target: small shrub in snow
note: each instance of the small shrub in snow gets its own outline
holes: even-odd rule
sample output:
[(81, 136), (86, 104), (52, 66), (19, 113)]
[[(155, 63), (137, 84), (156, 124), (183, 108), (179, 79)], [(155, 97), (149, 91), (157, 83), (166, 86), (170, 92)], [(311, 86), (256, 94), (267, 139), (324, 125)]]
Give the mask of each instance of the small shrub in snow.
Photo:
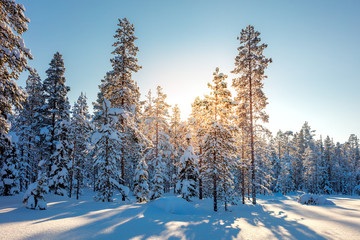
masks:
[(298, 198), (298, 202), (302, 204), (311, 205), (335, 205), (332, 201), (328, 200), (323, 196), (320, 195), (304, 194)]
[(148, 200), (149, 191), (148, 180), (148, 167), (145, 161), (145, 158), (142, 158), (139, 162), (139, 163), (135, 171), (135, 175), (134, 179), (135, 185), (134, 192), (136, 196), (138, 202), (147, 202)]
[(46, 181), (45, 176), (43, 176), (35, 182), (29, 185), (29, 186), (24, 196), (23, 201), (27, 208), (32, 209), (36, 209), (43, 210), (47, 209), (47, 203), (46, 203), (44, 195), (48, 192), (48, 188), (46, 185)]
[(360, 196), (360, 185), (358, 185), (354, 188), (353, 193)]
[(196, 186), (197, 179), (199, 174), (198, 170), (196, 166), (197, 158), (195, 154), (194, 153), (193, 148), (190, 144), (187, 149), (184, 153), (183, 155), (180, 159), (180, 165), (179, 180), (180, 178), (178, 189), (180, 189), (180, 192), (185, 200), (190, 201), (190, 198), (195, 196), (197, 195)]

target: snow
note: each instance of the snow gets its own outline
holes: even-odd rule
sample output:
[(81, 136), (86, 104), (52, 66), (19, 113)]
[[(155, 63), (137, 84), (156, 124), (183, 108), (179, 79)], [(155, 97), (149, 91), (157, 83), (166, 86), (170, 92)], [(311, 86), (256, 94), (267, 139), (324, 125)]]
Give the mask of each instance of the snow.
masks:
[(303, 203), (301, 204), (314, 205), (333, 205), (335, 204), (331, 201), (327, 200), (324, 196), (318, 195), (306, 194), (304, 194), (299, 197), (298, 202)]
[(360, 197), (335, 195), (327, 198), (335, 203), (335, 205), (314, 206), (298, 204), (296, 195), (284, 196), (259, 196), (259, 204), (254, 206), (250, 204), (231, 206), (229, 212), (224, 212), (223, 207), (216, 213), (212, 211), (212, 199), (198, 200), (189, 203), (180, 197), (168, 194), (156, 200), (145, 203), (136, 203), (135, 197), (130, 197), (130, 201), (121, 202), (121, 195), (115, 195), (114, 202), (94, 202), (93, 197), (93, 192), (87, 189), (82, 197), (78, 200), (47, 194), (48, 209), (43, 211), (26, 209), (21, 202), (21, 194), (9, 197), (0, 197), (0, 225), (1, 239), (326, 239), (359, 239), (360, 233)]

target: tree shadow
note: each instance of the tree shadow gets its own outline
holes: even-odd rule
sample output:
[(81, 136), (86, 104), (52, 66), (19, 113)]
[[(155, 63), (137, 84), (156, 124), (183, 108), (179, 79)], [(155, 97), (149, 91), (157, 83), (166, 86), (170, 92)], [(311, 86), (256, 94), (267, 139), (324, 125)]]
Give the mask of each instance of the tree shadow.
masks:
[[(254, 238), (260, 239), (263, 235), (256, 235), (250, 236), (249, 233), (258, 234), (265, 230), (264, 238), (291, 239), (326, 239), (309, 228), (294, 220), (293, 221), (286, 219), (286, 215), (283, 213), (276, 214), (260, 205), (255, 205), (235, 206), (233, 212), (211, 213), (200, 215), (182, 215), (172, 214), (153, 207), (151, 204), (134, 204), (135, 208), (125, 208), (121, 210), (113, 209), (113, 213), (109, 215), (97, 215), (95, 219), (90, 219), (93, 217), (86, 214), (80, 216), (86, 220), (86, 224), (58, 234), (51, 235), (50, 238), (59, 239), (231, 239)], [(37, 238), (45, 238), (50, 236), (47, 234), (40, 234), (32, 237)], [(248, 228), (252, 226), (253, 230), (247, 232)], [(65, 216), (57, 216), (61, 218)]]

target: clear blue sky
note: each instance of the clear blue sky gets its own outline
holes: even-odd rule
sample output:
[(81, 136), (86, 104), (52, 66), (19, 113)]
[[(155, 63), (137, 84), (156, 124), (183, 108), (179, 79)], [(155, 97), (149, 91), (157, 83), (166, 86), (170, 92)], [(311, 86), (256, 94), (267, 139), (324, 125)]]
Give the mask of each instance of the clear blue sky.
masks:
[[(30, 48), (35, 59), (29, 64), (37, 69), (43, 80), (46, 76), (45, 72), (54, 53), (58, 51), (64, 55), (67, 83), (72, 88), (69, 95), (72, 105), (82, 91), (87, 94), (90, 105), (96, 98), (100, 81), (111, 68), (110, 62), (114, 32), (119, 18), (127, 17), (135, 26), (137, 39), (136, 43), (140, 50), (138, 57), (142, 70), (133, 76), (139, 85), (143, 96), (150, 89), (155, 89), (157, 85), (161, 85), (168, 96), (169, 105), (179, 104), (184, 120), (191, 111), (190, 105), (196, 96), (201, 96), (208, 92), (206, 83), (211, 80), (213, 72), (218, 65), (221, 71), (229, 75), (229, 83), (233, 76), (229, 73), (233, 68), (238, 45), (236, 38), (242, 29), (251, 23), (262, 35), (262, 41), (270, 45), (264, 54), (274, 60), (268, 69), (264, 90), (269, 100), (267, 110), (270, 116), (269, 129), (276, 133), (277, 129), (298, 131), (306, 120), (318, 135), (328, 135), (341, 142), (347, 140), (350, 134), (354, 133), (360, 136), (359, 82), (360, 56), (360, 1), (336, 1), (332, 0), (316, 1), (273, 1), (267, 0), (241, 1), (185, 0), (181, 1), (169, 0), (135, 0), (131, 1), (109, 0), (63, 0), (59, 1), (39, 0), (20, 0), (26, 9), (26, 16), (30, 18), (29, 30), (24, 34), (25, 45)], [(21, 78), (19, 84), (23, 86), (26, 73)]]

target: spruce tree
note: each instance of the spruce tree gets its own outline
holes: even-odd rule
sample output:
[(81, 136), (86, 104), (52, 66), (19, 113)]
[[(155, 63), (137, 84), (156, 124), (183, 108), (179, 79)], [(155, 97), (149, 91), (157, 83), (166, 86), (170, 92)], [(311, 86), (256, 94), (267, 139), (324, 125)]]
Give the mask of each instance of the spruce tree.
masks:
[(34, 182), (37, 178), (37, 172), (38, 164), (41, 159), (41, 140), (40, 129), (41, 131), (44, 116), (42, 108), (45, 102), (42, 84), (40, 77), (35, 69), (29, 76), (26, 82), (26, 90), (27, 96), (26, 100), (23, 104), (23, 108), (15, 124), (16, 131), (19, 138), (17, 145), (18, 151), (18, 158), (20, 161), (22, 166), (20, 171), (21, 179), (21, 187), (27, 187), (28, 183)]
[(203, 172), (204, 160), (203, 150), (204, 146), (204, 141), (208, 126), (211, 124), (207, 123), (210, 121), (206, 113), (206, 110), (204, 106), (206, 101), (202, 100), (197, 96), (192, 104), (192, 110), (191, 115), (189, 119), (189, 125), (194, 135), (193, 141), (196, 145), (198, 149), (198, 160), (199, 182), (199, 188), (198, 186), (199, 194), (198, 192), (199, 199), (203, 199), (204, 193), (203, 184), (204, 170)]
[(214, 211), (218, 211), (218, 200), (225, 202), (225, 209), (227, 210), (228, 197), (226, 193), (232, 192), (233, 184), (233, 175), (232, 171), (233, 167), (233, 160), (235, 156), (236, 149), (234, 139), (232, 132), (231, 111), (234, 105), (233, 101), (231, 99), (231, 93), (227, 88), (227, 84), (225, 81), (227, 76), (222, 73), (220, 73), (218, 68), (216, 68), (212, 82), (208, 84), (209, 88), (212, 90), (211, 95), (207, 97), (204, 105), (208, 113), (208, 118), (210, 119), (204, 142), (204, 152), (205, 160), (204, 165), (205, 177), (212, 182), (212, 192), (214, 207)]
[(135, 171), (134, 182), (134, 193), (138, 202), (147, 202), (148, 200), (149, 193), (148, 176), (148, 167), (145, 160), (145, 157), (142, 157), (137, 166)]
[(167, 121), (169, 116), (168, 111), (169, 105), (165, 102), (167, 95), (163, 93), (162, 88), (158, 85), (156, 98), (153, 99), (154, 112), (153, 116), (146, 121), (155, 129), (153, 139), (152, 138), (154, 147), (150, 162), (151, 164), (152, 172), (151, 191), (152, 189), (151, 199), (157, 198), (161, 196), (164, 190), (164, 185), (167, 180), (167, 175), (165, 171), (167, 166), (169, 166), (171, 149), (170, 148), (170, 141), (168, 133), (169, 129), (168, 123)]
[(69, 133), (70, 107), (67, 94), (71, 89), (65, 85), (66, 80), (64, 76), (65, 71), (64, 62), (61, 54), (57, 52), (49, 64), (50, 66), (46, 73), (48, 77), (45, 79), (43, 85), (45, 94), (44, 94), (46, 102), (44, 107), (46, 116), (45, 122), (45, 126), (42, 130), (46, 135), (46, 140), (44, 143), (48, 156), (43, 157), (48, 159), (46, 163), (48, 167), (49, 181), (49, 185), (50, 189), (54, 190), (56, 194), (64, 195), (68, 187), (68, 164), (70, 160), (71, 149), (71, 145), (69, 142)]
[(92, 137), (95, 146), (93, 155), (94, 157), (94, 164), (98, 171), (98, 175), (96, 183), (96, 188), (98, 192), (94, 200), (111, 202), (115, 189), (119, 190), (123, 196), (127, 196), (129, 190), (120, 183), (121, 177), (119, 173), (119, 169), (117, 167), (117, 163), (119, 156), (119, 146), (121, 143), (121, 133), (116, 129), (116, 124), (120, 115), (125, 112), (121, 109), (111, 108), (111, 104), (109, 100), (105, 99), (103, 101), (103, 108), (101, 112), (99, 112), (97, 117), (101, 123), (98, 130), (94, 132)]
[(0, 171), (0, 177), (1, 183), (0, 187), (2, 191), (1, 190), (1, 195), (8, 196), (10, 196), (19, 193), (19, 184), (20, 186), (19, 179), (19, 165), (17, 161), (16, 150), (15, 144), (11, 141), (11, 139), (6, 140), (8, 141), (3, 141), (8, 144), (4, 146), (6, 147), (6, 149), (3, 154), (2, 156), (4, 159), (3, 165)]
[(197, 158), (195, 154), (194, 153), (192, 145), (190, 143), (191, 138), (191, 134), (189, 132), (186, 136), (187, 142), (188, 142), (188, 146), (186, 150), (180, 159), (179, 164), (179, 170), (180, 168), (179, 175), (179, 187), (182, 197), (189, 202), (191, 197), (195, 197), (197, 194), (197, 186), (196, 188), (199, 172), (198, 174), (197, 163)]
[(82, 189), (84, 187), (85, 173), (86, 170), (91, 170), (87, 168), (87, 164), (88, 156), (87, 158), (88, 151), (89, 139), (92, 129), (90, 122), (90, 115), (88, 111), (87, 98), (82, 92), (78, 99), (75, 103), (73, 107), (71, 122), (71, 128), (72, 150), (71, 162), (70, 175), (70, 187), (69, 192), (70, 198), (74, 188), (76, 193), (76, 198), (78, 199)]
[(255, 148), (256, 129), (254, 127), (256, 122), (260, 120), (266, 122), (268, 121), (268, 115), (263, 111), (267, 104), (267, 99), (262, 91), (263, 85), (263, 81), (266, 77), (264, 72), (268, 65), (272, 61), (271, 58), (266, 58), (263, 54), (264, 49), (267, 48), (267, 44), (260, 44), (261, 40), (259, 31), (255, 31), (253, 26), (250, 25), (241, 31), (239, 39), (240, 41), (240, 47), (237, 48), (239, 52), (235, 59), (235, 67), (232, 73), (241, 75), (233, 80), (233, 86), (237, 92), (237, 99), (240, 109), (246, 109), (239, 114), (246, 114), (246, 118), (249, 125), (250, 145), (251, 169), (252, 201), (256, 205), (256, 177)]

